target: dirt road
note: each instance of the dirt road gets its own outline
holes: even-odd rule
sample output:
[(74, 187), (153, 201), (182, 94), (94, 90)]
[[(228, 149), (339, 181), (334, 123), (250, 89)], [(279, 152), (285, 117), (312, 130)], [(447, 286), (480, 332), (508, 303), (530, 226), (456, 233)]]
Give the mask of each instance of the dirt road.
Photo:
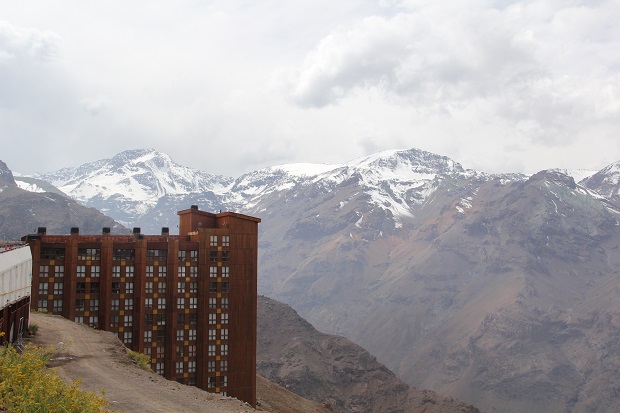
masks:
[(165, 413), (183, 412), (226, 413), (256, 412), (250, 406), (238, 400), (224, 397), (206, 392), (191, 386), (186, 386), (165, 379), (159, 375), (142, 370), (136, 366), (126, 354), (124, 347), (112, 333), (93, 330), (60, 317), (40, 314), (31, 314), (31, 323), (37, 324), (39, 329), (33, 340), (35, 344), (46, 347), (52, 346), (59, 351), (51, 364), (63, 378), (71, 381), (82, 379), (81, 389), (98, 392), (105, 388), (105, 397), (109, 402), (109, 408), (114, 411), (129, 413), (160, 412)]

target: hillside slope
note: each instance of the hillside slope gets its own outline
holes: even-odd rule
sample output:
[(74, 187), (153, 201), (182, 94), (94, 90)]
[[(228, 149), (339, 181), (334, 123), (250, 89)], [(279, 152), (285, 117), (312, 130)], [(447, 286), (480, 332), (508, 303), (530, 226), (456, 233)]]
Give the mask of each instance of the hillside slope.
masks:
[(409, 413), (479, 413), (478, 409), (450, 398), (443, 397), (431, 391), (422, 391), (409, 387), (361, 347), (344, 338), (321, 333), (300, 317), (290, 306), (262, 296), (258, 300), (259, 325), (258, 331), (257, 370), (259, 374), (308, 399), (320, 402), (338, 412)]

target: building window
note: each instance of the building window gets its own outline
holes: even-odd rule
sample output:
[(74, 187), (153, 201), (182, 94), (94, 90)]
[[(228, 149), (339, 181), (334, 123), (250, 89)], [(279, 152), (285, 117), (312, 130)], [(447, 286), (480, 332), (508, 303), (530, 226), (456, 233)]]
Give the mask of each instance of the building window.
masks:
[(98, 311), (99, 309), (99, 299), (90, 299), (90, 311)]
[(189, 266), (190, 272), (190, 277), (195, 278), (198, 276), (198, 267), (194, 266), (190, 267)]
[(165, 266), (159, 266), (158, 269), (158, 276), (164, 278), (167, 276), (167, 267)]
[(188, 361), (188, 372), (191, 373), (195, 373), (196, 371), (196, 361)]
[(223, 235), (222, 238), (222, 246), (225, 247), (229, 246), (230, 241), (230, 237), (227, 235)]
[[(77, 282), (76, 285), (76, 293), (78, 294), (85, 293), (86, 289), (86, 285), (85, 282)], [(40, 285), (41, 287), (41, 282)]]
[(220, 332), (221, 333), (220, 336), (221, 340), (227, 340), (228, 338), (228, 330), (227, 328), (225, 329), (221, 329)]
[(90, 276), (96, 278), (100, 277), (100, 266), (96, 265), (94, 265), (90, 267)]
[(83, 265), (78, 265), (76, 268), (76, 277), (80, 277), (81, 278), (86, 276), (86, 267)]
[(185, 307), (185, 299), (183, 298), (177, 298), (177, 308), (180, 309), (184, 309)]
[(218, 239), (217, 235), (210, 235), (210, 246), (217, 246), (217, 243)]
[(125, 276), (131, 278), (134, 276), (134, 266), (126, 266), (125, 269)]
[(216, 293), (218, 289), (218, 283), (213, 281), (209, 283), (209, 292), (214, 293)]
[[(183, 357), (184, 353), (184, 346), (182, 345), (177, 345), (176, 348), (176, 356), (179, 357)], [(178, 340), (178, 335), (177, 338)]]
[(198, 298), (196, 297), (192, 297), (188, 300), (190, 300), (190, 309), (194, 309), (198, 307)]
[(75, 302), (75, 310), (78, 311), (84, 311), (85, 307), (85, 303), (84, 299), (76, 299)]
[(166, 307), (166, 299), (164, 298), (158, 298), (158, 304), (157, 308), (160, 309), (165, 309)]
[(213, 250), (210, 252), (209, 258), (210, 257), (209, 261), (212, 262), (216, 262), (218, 261), (217, 256), (217, 251)]
[(198, 260), (198, 250), (191, 250), (190, 253), (190, 261), (195, 262), (199, 261)]
[(115, 311), (120, 309), (120, 299), (116, 298), (112, 299), (111, 300), (111, 310)]
[(74, 320), (76, 323), (80, 324), (84, 324), (84, 317), (82, 316), (76, 316)]
[(54, 284), (54, 288), (53, 293), (58, 295), (63, 294), (63, 290), (64, 284), (62, 283), (57, 282), (55, 283)]
[(229, 299), (227, 297), (223, 297), (221, 300), (221, 308), (224, 309), (228, 309), (229, 307)]
[(162, 375), (164, 374), (164, 364), (163, 362), (159, 362), (157, 363), (156, 364), (156, 373)]
[(134, 303), (133, 298), (127, 298), (125, 299), (124, 308), (126, 310), (133, 310), (133, 307)]
[(196, 329), (189, 329), (188, 332), (188, 340), (193, 341), (197, 340), (196, 339)]
[(213, 325), (216, 324), (217, 324), (217, 314), (213, 313), (210, 313), (209, 316), (209, 324)]
[(222, 277), (225, 278), (229, 278), (229, 272), (230, 268), (228, 267), (222, 267)]
[(228, 324), (229, 318), (229, 314), (227, 313), (222, 313), (221, 316), (221, 324)]
[(153, 326), (153, 314), (145, 314), (145, 323), (144, 321), (145, 326)]
[(186, 261), (186, 251), (184, 250), (179, 250), (178, 253), (178, 261)]
[(216, 329), (209, 329), (208, 332), (208, 340), (213, 341), (217, 339)]
[(216, 354), (216, 345), (212, 344), (210, 345), (208, 345), (208, 356), (215, 356)]
[(152, 309), (153, 307), (153, 299), (151, 298), (145, 298), (145, 309)]
[(179, 266), (178, 269), (178, 277), (181, 278), (185, 278), (186, 273), (185, 268), (185, 266)]
[(186, 291), (186, 287), (185, 282), (178, 282), (178, 292), (181, 293), (185, 293)]
[(146, 282), (145, 283), (145, 293), (150, 294), (151, 294), (154, 292), (153, 285), (154, 285), (152, 281), (148, 281)]
[(188, 357), (196, 357), (197, 347), (196, 345), (189, 345), (188, 348)]
[(144, 331), (144, 342), (147, 343), (151, 343), (152, 341), (152, 331), (148, 330), (146, 331)]
[(118, 327), (119, 321), (119, 316), (117, 315), (111, 315), (110, 318), (110, 327)]
[(228, 355), (228, 344), (221, 344), (220, 347), (220, 355), (225, 356), (223, 355)]
[(217, 307), (217, 299), (214, 297), (210, 297), (209, 300), (209, 305), (208, 303), (209, 309), (216, 309)]
[(210, 376), (208, 379), (208, 388), (215, 388), (216, 386), (216, 377), (214, 376)]
[(222, 251), (222, 257), (221, 261), (226, 262), (230, 261), (230, 251), (228, 250), (224, 250), (226, 251)]
[(40, 282), (39, 285), (39, 294), (43, 295), (47, 295), (48, 293), (48, 282)]
[(176, 364), (176, 373), (178, 374), (183, 373), (184, 369), (184, 363), (181, 361), (177, 361)]
[(154, 275), (154, 267), (150, 265), (148, 266), (146, 266), (146, 277), (152, 278)]
[(121, 283), (119, 282), (112, 282), (111, 286), (111, 290), (113, 294), (120, 294), (120, 287)]
[(220, 386), (222, 387), (226, 387), (227, 385), (228, 379), (227, 381), (227, 376), (221, 376), (220, 379)]
[[(157, 342), (165, 342), (165, 330), (157, 330), (156, 337)], [(162, 349), (164, 348), (163, 346)]]
[(210, 277), (214, 277), (214, 278), (218, 276), (217, 267), (210, 267), (209, 273), (210, 275)]
[(221, 292), (224, 293), (229, 293), (230, 287), (230, 283), (228, 282), (222, 282), (221, 285)]
[(125, 293), (133, 293), (134, 289), (134, 285), (133, 282), (126, 282), (125, 285)]
[(131, 249), (114, 249), (113, 252), (113, 260), (120, 261), (133, 261), (135, 258), (135, 250)]
[(196, 282), (190, 282), (190, 287), (189, 292), (192, 293), (197, 293), (198, 291), (198, 283)]
[(189, 321), (190, 325), (196, 325), (198, 320), (198, 314), (196, 313), (190, 313), (189, 316)]
[(49, 277), (49, 266), (40, 266), (40, 277)]
[(124, 338), (123, 340), (125, 344), (131, 344), (132, 342), (132, 337), (133, 335), (131, 331), (125, 331), (124, 334)]
[(182, 314), (177, 314), (177, 325), (184, 325), (185, 323), (185, 314), (180, 313)]
[(221, 360), (220, 363), (220, 370), (221, 372), (225, 372), (228, 371), (228, 361), (226, 360)]
[(165, 347), (163, 346), (157, 346), (156, 349), (156, 358), (163, 358), (165, 354)]
[(151, 249), (147, 250), (147, 261), (166, 261), (167, 259), (168, 251), (166, 250), (158, 250)]
[(208, 362), (208, 366), (207, 371), (210, 372), (215, 372), (216, 370), (216, 361), (214, 360), (209, 360)]
[(65, 253), (64, 249), (60, 248), (41, 248), (40, 258), (44, 260), (64, 260), (64, 253)]
[(164, 326), (166, 323), (166, 315), (164, 314), (157, 314), (157, 325), (160, 326)]
[(133, 323), (133, 316), (131, 315), (125, 315), (124, 318), (124, 327), (132, 327)]
[(176, 337), (177, 341), (184, 341), (185, 337), (185, 330), (181, 329), (178, 329), (177, 332)]
[(90, 318), (89, 323), (88, 325), (93, 328), (99, 327), (98, 326), (98, 316), (94, 315), (96, 316), (91, 316), (90, 315), (89, 320)]
[(48, 301), (45, 299), (42, 299), (38, 300), (38, 310), (42, 310), (47, 311), (48, 305)]
[(55, 268), (55, 277), (59, 277), (60, 278), (64, 277), (64, 266), (62, 265), (57, 265)]
[(96, 260), (100, 260), (100, 249), (98, 248), (78, 248), (78, 260), (84, 261), (89, 260), (95, 261)]
[(158, 282), (158, 293), (162, 294), (165, 293), (166, 293), (166, 282)]
[(119, 278), (121, 275), (121, 267), (119, 266), (113, 266), (112, 269), (112, 277), (117, 278)]
[(94, 282), (90, 283), (90, 293), (93, 294), (98, 294), (100, 291), (100, 283), (98, 282)]

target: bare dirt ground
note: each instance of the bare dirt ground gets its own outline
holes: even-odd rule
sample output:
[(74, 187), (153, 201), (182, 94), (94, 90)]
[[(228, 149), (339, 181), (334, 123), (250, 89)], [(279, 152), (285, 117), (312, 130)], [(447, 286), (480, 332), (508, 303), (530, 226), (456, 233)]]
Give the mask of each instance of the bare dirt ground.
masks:
[(114, 411), (129, 413), (160, 412), (165, 413), (182, 412), (227, 413), (256, 412), (250, 406), (238, 400), (209, 393), (194, 387), (182, 385), (138, 368), (127, 355), (124, 347), (112, 333), (93, 330), (60, 317), (40, 314), (31, 314), (31, 322), (38, 325), (39, 329), (33, 340), (35, 344), (46, 347), (53, 347), (59, 351), (50, 364), (64, 379), (72, 381), (81, 379), (80, 389), (99, 392), (105, 388), (105, 397), (109, 402), (109, 408)]
[[(56, 370), (61, 377), (68, 381), (81, 380), (80, 389), (93, 391), (101, 395), (101, 389), (105, 389), (104, 397), (109, 401), (109, 408), (115, 412), (130, 413), (160, 412), (164, 413), (247, 413), (256, 411), (247, 404), (238, 400), (210, 393), (191, 386), (182, 385), (141, 369), (127, 355), (124, 346), (112, 333), (91, 329), (58, 316), (32, 313), (30, 322), (39, 326), (38, 332), (33, 338), (34, 344), (45, 347), (53, 347), (56, 351), (50, 366)], [(331, 411), (320, 404), (304, 399), (257, 375), (257, 398), (262, 403), (258, 410), (274, 413), (326, 413)]]

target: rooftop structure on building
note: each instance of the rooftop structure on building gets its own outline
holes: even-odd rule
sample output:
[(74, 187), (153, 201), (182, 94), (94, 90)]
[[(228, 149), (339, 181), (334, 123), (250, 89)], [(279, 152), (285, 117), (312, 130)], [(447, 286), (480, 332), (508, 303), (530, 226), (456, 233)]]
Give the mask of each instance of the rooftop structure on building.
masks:
[(45, 228), (39, 228), (36, 234), (27, 237), (32, 253), (32, 308), (65, 317), (92, 327), (114, 332), (127, 347), (150, 356), (153, 370), (171, 380), (234, 397), (254, 405), (256, 401), (256, 331), (258, 218), (231, 212), (208, 213), (193, 205), (190, 209), (179, 211), (179, 235), (170, 235), (167, 227), (157, 235), (142, 235), (140, 228), (134, 228), (132, 235), (112, 235), (109, 228), (103, 228), (101, 235), (79, 235), (79, 228), (73, 228), (70, 235), (48, 235)]

